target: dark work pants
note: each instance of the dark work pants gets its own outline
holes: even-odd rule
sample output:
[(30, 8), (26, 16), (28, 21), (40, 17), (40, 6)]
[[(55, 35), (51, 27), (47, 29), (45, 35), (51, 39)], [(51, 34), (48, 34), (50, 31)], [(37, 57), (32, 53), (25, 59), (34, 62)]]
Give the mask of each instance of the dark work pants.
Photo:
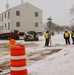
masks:
[(46, 38), (45, 41), (45, 46), (49, 46), (49, 38)]
[(65, 38), (66, 45), (69, 44), (70, 44), (70, 39), (69, 38)]
[(73, 37), (72, 40), (73, 43), (71, 44), (74, 44), (74, 39)]

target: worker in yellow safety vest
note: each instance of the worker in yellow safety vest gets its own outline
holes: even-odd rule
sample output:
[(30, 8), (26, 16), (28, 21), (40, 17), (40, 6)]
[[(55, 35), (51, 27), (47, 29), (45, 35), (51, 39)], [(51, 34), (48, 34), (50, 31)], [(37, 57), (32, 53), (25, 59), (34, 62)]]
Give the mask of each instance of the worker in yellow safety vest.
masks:
[(71, 36), (72, 40), (72, 44), (74, 44), (74, 31), (72, 31)]
[(44, 35), (45, 39), (45, 46), (47, 46), (48, 48), (49, 44), (50, 35), (48, 30)]
[(67, 31), (64, 32), (64, 37), (66, 45), (69, 44), (70, 46), (70, 33)]

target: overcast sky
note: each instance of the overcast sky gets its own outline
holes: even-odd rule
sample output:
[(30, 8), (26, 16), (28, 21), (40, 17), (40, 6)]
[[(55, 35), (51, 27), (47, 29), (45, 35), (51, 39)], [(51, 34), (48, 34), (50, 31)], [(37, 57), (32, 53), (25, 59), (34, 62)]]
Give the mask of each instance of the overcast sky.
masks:
[[(51, 17), (53, 20), (52, 21), (57, 24), (62, 25), (70, 25), (71, 24), (71, 20), (72, 18), (70, 14), (69, 15), (70, 10), (74, 4), (74, 0), (23, 0), (24, 4), (26, 2), (28, 2), (41, 9), (42, 11), (43, 9), (43, 23), (47, 22), (47, 17), (48, 19), (51, 15)], [(10, 8), (18, 5), (21, 4), (21, 0), (8, 0), (9, 5), (10, 7)], [(0, 13), (4, 12), (6, 10), (6, 6), (5, 8), (6, 5), (6, 2), (7, 0), (0, 0)]]

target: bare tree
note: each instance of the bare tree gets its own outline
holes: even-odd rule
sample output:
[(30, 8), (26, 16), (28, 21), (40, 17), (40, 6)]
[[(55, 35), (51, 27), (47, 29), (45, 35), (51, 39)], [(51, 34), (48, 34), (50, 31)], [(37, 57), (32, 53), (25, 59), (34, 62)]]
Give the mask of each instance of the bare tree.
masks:
[(74, 15), (74, 4), (70, 10), (70, 14), (73, 15)]
[[(45, 31), (50, 31), (51, 33), (54, 33), (57, 32), (59, 34), (61, 32), (65, 31), (65, 30), (69, 30), (70, 31), (71, 29), (74, 29), (74, 26), (71, 27), (71, 26), (66, 26), (65, 24), (64, 26), (61, 26), (57, 24), (50, 21), (48, 21), (47, 23), (44, 24), (44, 29), (45, 29)], [(50, 30), (51, 30), (51, 31)]]
[(71, 25), (74, 25), (74, 5), (73, 5), (70, 10), (70, 15), (72, 16)]
[(43, 28), (45, 32), (48, 31), (47, 24), (48, 23), (44, 23), (44, 24)]

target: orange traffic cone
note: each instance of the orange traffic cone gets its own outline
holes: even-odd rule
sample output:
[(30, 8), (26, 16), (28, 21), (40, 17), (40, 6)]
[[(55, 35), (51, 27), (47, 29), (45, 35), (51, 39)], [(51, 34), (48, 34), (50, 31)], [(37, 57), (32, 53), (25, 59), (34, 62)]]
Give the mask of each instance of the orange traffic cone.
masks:
[[(26, 57), (25, 53), (26, 55), (25, 51), (25, 47), (22, 45), (18, 45), (13, 47), (12, 45), (10, 48), (10, 56), (11, 54), (10, 65), (11, 69), (10, 74), (13, 75), (29, 75), (27, 74), (26, 61)], [(11, 45), (11, 42), (10, 43)], [(14, 41), (14, 43), (15, 43), (15, 42)]]

